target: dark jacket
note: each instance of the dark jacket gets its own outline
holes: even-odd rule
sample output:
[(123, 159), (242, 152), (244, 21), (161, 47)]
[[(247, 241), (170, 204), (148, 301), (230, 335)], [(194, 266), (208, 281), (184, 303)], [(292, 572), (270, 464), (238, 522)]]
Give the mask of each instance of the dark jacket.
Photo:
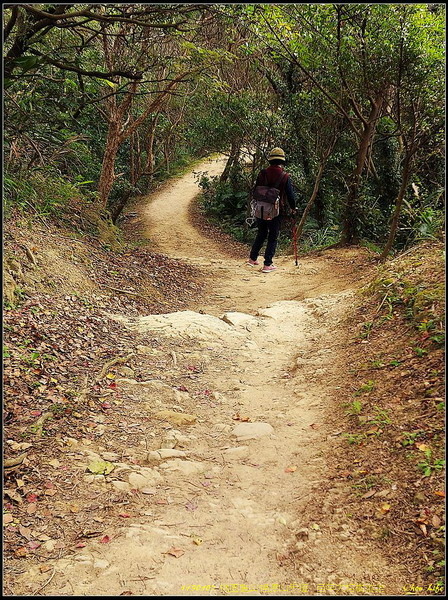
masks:
[[(287, 178), (280, 184), (280, 214), (285, 214), (286, 199), (291, 209), (295, 209), (296, 205), (296, 195), (292, 184), (290, 175), (288, 174)], [(280, 178), (281, 174), (285, 172), (280, 165), (270, 165), (268, 168), (264, 169), (258, 174), (255, 186), (262, 185), (275, 186)]]

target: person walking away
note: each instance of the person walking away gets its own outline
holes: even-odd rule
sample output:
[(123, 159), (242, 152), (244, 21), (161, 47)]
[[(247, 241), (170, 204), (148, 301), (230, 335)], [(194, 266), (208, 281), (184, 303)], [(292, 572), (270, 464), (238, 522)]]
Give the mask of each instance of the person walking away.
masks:
[(265, 186), (276, 187), (280, 181), (279, 187), (280, 191), (280, 210), (279, 215), (269, 220), (260, 218), (256, 218), (258, 232), (250, 252), (250, 257), (247, 264), (251, 266), (256, 266), (260, 263), (257, 260), (261, 249), (267, 238), (267, 242), (264, 257), (264, 265), (261, 272), (267, 273), (276, 270), (273, 260), (277, 246), (280, 230), (281, 220), (286, 214), (286, 199), (294, 215), (296, 212), (296, 195), (292, 184), (290, 175), (284, 171), (283, 167), (286, 161), (285, 153), (281, 148), (277, 147), (271, 150), (268, 157), (269, 167), (260, 171), (256, 179), (255, 187), (260, 186)]

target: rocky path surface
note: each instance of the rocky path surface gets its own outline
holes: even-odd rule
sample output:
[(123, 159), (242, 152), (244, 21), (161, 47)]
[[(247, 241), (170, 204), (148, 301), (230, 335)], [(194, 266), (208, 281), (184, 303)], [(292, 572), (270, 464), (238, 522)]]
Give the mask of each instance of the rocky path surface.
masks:
[[(245, 265), (245, 257), (229, 257), (220, 245), (202, 236), (188, 220), (188, 205), (199, 190), (192, 174), (175, 180), (150, 199), (146, 208), (148, 237), (155, 250), (199, 265), (210, 276), (210, 295), (187, 312), (133, 318), (114, 314), (126, 330), (135, 332), (135, 345), (128, 349), (153, 368), (153, 377), (142, 381), (134, 371), (124, 368), (118, 382), (133, 398), (123, 407), (122, 420), (111, 429), (115, 446), (83, 440), (64, 440), (84, 475), (80, 485), (115, 497), (123, 525), (98, 524), (106, 533), (106, 539), (92, 538), (74, 553), (52, 562), (50, 576), (35, 567), (35, 580), (42, 583), (39, 595), (173, 595), (379, 595), (399, 593), (402, 583), (377, 548), (364, 541), (362, 530), (354, 529), (344, 509), (341, 484), (328, 479), (327, 469), (340, 429), (332, 414), (344, 372), (346, 317), (360, 279), (356, 251), (303, 259), (297, 269), (291, 256), (278, 257), (278, 272), (264, 274)], [(84, 474), (93, 460), (111, 466), (99, 474)], [(149, 332), (158, 341), (155, 347), (142, 346), (141, 337)], [(223, 163), (216, 161), (201, 166), (212, 174), (219, 172)]]

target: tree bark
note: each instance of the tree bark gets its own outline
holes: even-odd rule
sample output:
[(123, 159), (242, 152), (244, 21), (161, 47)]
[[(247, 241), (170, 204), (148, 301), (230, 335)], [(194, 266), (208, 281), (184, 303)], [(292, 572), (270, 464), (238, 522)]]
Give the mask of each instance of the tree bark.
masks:
[(297, 226), (297, 241), (300, 239), (307, 217), (314, 203), (318, 193), (320, 184), (324, 170), (326, 159), (321, 163), (319, 167), (318, 173), (315, 180), (313, 191), (300, 220)]
[(232, 167), (238, 159), (240, 152), (240, 142), (232, 142), (229, 158), (223, 171), (220, 177), (220, 182), (222, 183), (227, 181)]
[(400, 187), (391, 221), (390, 230), (387, 242), (380, 257), (380, 261), (384, 262), (386, 260), (393, 245), (398, 227), (399, 219), (402, 207), (412, 170), (411, 166), (412, 162), (413, 153), (408, 151), (405, 155), (402, 172), (402, 181)]
[(358, 201), (361, 178), (367, 160), (369, 149), (371, 145), (376, 128), (377, 122), (380, 115), (384, 100), (383, 93), (372, 102), (371, 112), (368, 119), (364, 124), (358, 148), (355, 168), (352, 174), (347, 198), (344, 209), (341, 245), (350, 245), (359, 242), (359, 234), (356, 224), (356, 212), (358, 208)]
[(118, 124), (112, 121), (109, 125), (106, 141), (105, 149), (103, 157), (101, 172), (98, 185), (98, 195), (99, 209), (102, 210), (106, 208), (107, 202), (115, 180), (115, 162), (120, 144), (120, 134)]

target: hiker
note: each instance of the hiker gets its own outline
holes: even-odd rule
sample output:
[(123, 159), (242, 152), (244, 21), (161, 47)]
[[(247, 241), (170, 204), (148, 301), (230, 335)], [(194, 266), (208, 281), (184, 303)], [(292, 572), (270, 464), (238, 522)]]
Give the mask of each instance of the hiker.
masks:
[(258, 228), (258, 232), (250, 252), (250, 257), (247, 264), (251, 266), (259, 265), (257, 258), (262, 247), (267, 237), (267, 243), (264, 255), (264, 265), (261, 272), (267, 273), (275, 270), (276, 268), (273, 263), (273, 259), (275, 252), (280, 231), (281, 218), (286, 214), (286, 198), (293, 214), (296, 214), (296, 198), (290, 176), (283, 169), (286, 160), (284, 151), (281, 148), (277, 147), (271, 150), (268, 157), (269, 167), (259, 172), (254, 189), (260, 186), (276, 187), (280, 190), (279, 211), (278, 215), (270, 219), (260, 218), (256, 215), (256, 221)]

